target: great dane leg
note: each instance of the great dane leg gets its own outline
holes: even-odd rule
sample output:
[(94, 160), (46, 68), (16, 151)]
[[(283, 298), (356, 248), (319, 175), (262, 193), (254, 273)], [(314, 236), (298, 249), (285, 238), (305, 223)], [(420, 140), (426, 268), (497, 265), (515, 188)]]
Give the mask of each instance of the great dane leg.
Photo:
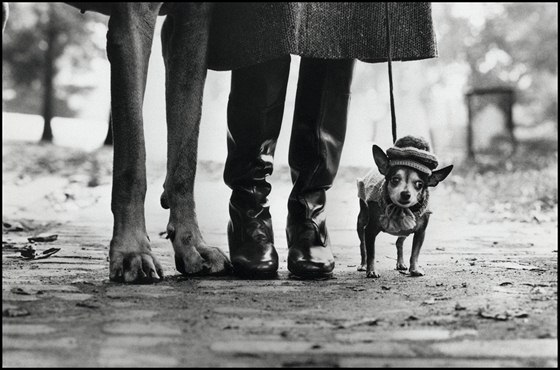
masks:
[(111, 65), (111, 88), (112, 100), (111, 105), (113, 121), (114, 146), (113, 182), (111, 208), (114, 216), (113, 235), (110, 246), (110, 279), (115, 281), (134, 282), (149, 281), (163, 277), (161, 266), (152, 254), (145, 225), (144, 208), (146, 189), (145, 147), (144, 143), (142, 109), (148, 64), (155, 24), (161, 3), (129, 3), (115, 3), (111, 9), (107, 39), (107, 52)]
[(166, 72), (166, 102), (168, 133), (168, 155), (167, 172), (162, 199), (162, 206), (171, 210), (167, 231), (173, 245), (177, 270), (184, 274), (208, 273), (213, 274), (228, 272), (231, 266), (227, 257), (220, 249), (206, 246), (199, 228), (196, 213), (194, 197), (194, 184), (197, 162), (197, 151), (203, 91), (207, 68), (207, 46), (211, 7), (209, 3), (175, 3), (169, 12), (162, 30), (162, 41)]

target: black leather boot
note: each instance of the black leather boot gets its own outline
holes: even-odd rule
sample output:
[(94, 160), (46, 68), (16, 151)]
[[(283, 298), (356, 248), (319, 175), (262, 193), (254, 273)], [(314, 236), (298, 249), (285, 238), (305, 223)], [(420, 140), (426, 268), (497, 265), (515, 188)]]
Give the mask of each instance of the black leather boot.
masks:
[(326, 276), (331, 274), (335, 265), (327, 230), (325, 213), (326, 191), (331, 187), (337, 172), (346, 132), (347, 115), (354, 60), (331, 60), (302, 58), (299, 77), (289, 156), (293, 187), (288, 202), (287, 236), (289, 249), (288, 256), (288, 270), (295, 275), (306, 278)]
[(264, 277), (276, 274), (278, 269), (278, 255), (274, 247), (273, 228), (267, 197), (271, 190), (271, 186), (265, 179), (273, 172), (273, 158), (282, 120), (291, 57), (286, 56), (268, 62), (232, 71), (231, 91), (228, 106), (228, 153), (224, 173), (224, 181), (232, 190), (229, 209), (230, 219), (228, 226), (228, 235), (230, 258), (236, 274), (245, 276)]

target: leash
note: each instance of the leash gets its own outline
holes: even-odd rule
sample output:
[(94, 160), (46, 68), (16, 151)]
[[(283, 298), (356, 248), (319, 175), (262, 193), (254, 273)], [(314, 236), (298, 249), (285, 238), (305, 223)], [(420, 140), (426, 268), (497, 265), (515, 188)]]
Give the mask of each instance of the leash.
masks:
[(390, 93), (391, 121), (392, 121), (392, 131), (393, 143), (395, 143), (397, 139), (397, 126), (394, 100), (393, 89), (392, 64), (392, 51), (391, 47), (390, 26), (389, 7), (389, 3), (385, 1), (386, 25), (387, 44), (388, 66), (389, 83)]

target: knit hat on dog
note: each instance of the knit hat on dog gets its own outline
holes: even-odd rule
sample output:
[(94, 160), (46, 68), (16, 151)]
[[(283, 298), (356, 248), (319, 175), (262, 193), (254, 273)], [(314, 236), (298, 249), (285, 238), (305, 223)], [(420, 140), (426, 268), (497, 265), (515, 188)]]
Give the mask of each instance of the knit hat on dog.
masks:
[(387, 150), (387, 156), (389, 160), (389, 166), (396, 166), (398, 165), (410, 167), (427, 174), (431, 175), (433, 170), (438, 167), (438, 161), (436, 156), (430, 152), (430, 148), (428, 143), (424, 138), (411, 136), (405, 136), (396, 141), (393, 147)]

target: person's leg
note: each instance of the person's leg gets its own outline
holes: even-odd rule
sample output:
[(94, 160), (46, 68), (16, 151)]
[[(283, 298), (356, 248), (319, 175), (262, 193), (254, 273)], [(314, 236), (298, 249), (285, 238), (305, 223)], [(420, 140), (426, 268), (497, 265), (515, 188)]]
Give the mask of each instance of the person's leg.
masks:
[(289, 155), (289, 161), (293, 184), (293, 188), (288, 201), (287, 237), (289, 250), (288, 257), (288, 269), (296, 276), (311, 277), (330, 274), (334, 267), (334, 260), (330, 246), (325, 220), (326, 191), (331, 187), (337, 172), (346, 132), (347, 115), (354, 60), (332, 60), (309, 58), (302, 58), (301, 62)]
[(229, 207), (230, 219), (228, 226), (228, 234), (230, 257), (236, 274), (257, 276), (275, 274), (278, 268), (278, 256), (274, 247), (273, 232), (267, 197), (271, 190), (271, 186), (265, 179), (273, 172), (273, 157), (283, 117), (284, 105), (290, 65), (290, 55), (277, 59), (232, 71), (232, 80), (228, 108), (228, 153), (224, 173), (224, 181), (232, 190)]

